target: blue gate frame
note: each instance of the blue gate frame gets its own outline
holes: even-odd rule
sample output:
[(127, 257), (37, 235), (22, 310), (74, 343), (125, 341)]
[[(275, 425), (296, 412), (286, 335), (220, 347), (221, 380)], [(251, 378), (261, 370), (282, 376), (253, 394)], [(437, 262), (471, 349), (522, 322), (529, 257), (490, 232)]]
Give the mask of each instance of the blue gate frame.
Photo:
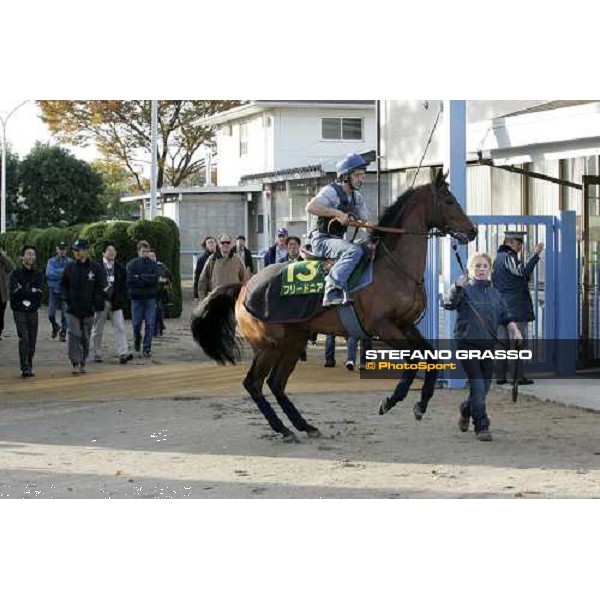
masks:
[[(518, 229), (528, 232), (526, 245), (530, 253), (536, 243), (543, 242), (545, 247), (542, 257), (534, 272), (530, 286), (534, 307), (535, 321), (529, 324), (529, 336), (532, 341), (548, 340), (538, 347), (533, 343), (534, 354), (533, 363), (527, 366), (527, 372), (549, 372), (564, 375), (575, 374), (577, 353), (574, 341), (578, 340), (577, 249), (575, 211), (562, 211), (555, 216), (509, 216), (487, 215), (469, 217), (479, 228), (477, 239), (467, 247), (469, 254), (478, 251), (486, 252), (494, 258), (501, 243), (506, 229)], [(435, 347), (435, 340), (444, 338), (444, 322), (455, 317), (440, 307), (439, 296), (444, 290), (440, 281), (442, 273), (441, 261), (443, 241), (433, 238), (429, 243), (425, 277), (425, 285), (428, 297), (428, 307), (418, 329)], [(549, 341), (572, 340), (567, 344), (554, 344)]]

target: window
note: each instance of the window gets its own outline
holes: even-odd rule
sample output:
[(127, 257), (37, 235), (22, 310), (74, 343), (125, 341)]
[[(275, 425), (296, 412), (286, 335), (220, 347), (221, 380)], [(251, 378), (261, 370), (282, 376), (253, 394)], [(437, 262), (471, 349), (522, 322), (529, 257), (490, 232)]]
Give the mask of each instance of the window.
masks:
[(362, 140), (362, 118), (322, 118), (322, 139), (329, 140)]
[(241, 123), (240, 126), (239, 150), (239, 155), (244, 156), (248, 154), (248, 132), (247, 123)]
[(265, 215), (259, 214), (257, 215), (256, 216), (256, 232), (257, 234), (261, 234), (265, 232), (264, 222), (265, 218)]

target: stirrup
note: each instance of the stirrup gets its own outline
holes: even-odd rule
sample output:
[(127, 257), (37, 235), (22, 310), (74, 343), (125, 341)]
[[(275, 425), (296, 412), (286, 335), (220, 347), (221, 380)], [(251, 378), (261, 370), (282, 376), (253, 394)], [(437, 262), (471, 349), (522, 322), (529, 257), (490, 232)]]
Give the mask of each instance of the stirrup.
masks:
[(338, 287), (331, 287), (325, 290), (325, 294), (323, 300), (323, 306), (327, 306), (340, 305), (344, 303), (345, 298), (345, 294), (343, 289)]

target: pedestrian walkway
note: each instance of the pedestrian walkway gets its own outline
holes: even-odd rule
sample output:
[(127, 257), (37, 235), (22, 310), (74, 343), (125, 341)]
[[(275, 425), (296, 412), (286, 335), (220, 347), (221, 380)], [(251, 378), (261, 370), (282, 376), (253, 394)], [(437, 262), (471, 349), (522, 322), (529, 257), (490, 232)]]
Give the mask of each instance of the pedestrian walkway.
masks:
[(582, 375), (572, 379), (544, 379), (536, 380), (535, 384), (528, 386), (521, 386), (519, 389), (519, 395), (535, 397), (541, 400), (556, 402), (561, 404), (583, 408), (600, 412), (600, 378), (598, 378), (598, 373), (594, 373), (594, 378), (585, 378)]

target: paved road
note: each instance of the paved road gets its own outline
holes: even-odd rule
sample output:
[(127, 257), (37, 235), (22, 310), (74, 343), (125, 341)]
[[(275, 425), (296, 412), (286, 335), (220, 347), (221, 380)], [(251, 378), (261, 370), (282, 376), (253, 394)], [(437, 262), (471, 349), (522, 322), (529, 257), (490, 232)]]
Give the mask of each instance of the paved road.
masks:
[(206, 361), (191, 340), (186, 318), (168, 322), (168, 336), (155, 344), (153, 361), (139, 359), (122, 367), (108, 352), (105, 364), (91, 364), (87, 376), (72, 376), (68, 369), (65, 345), (50, 339), (48, 325), (43, 323), (36, 363), (37, 378), (23, 381), (19, 378), (15, 336), (11, 330), (0, 343), (0, 497), (21, 498), (426, 498), (481, 497), (518, 498), (561, 497), (600, 497), (600, 414), (523, 397), (513, 405), (506, 390), (492, 390), (489, 407), (495, 439), (490, 444), (476, 441), (472, 432), (463, 435), (456, 426), (457, 407), (465, 392), (439, 390), (428, 413), (420, 424), (415, 421), (410, 408), (419, 393), (412, 391), (408, 401), (381, 418), (377, 413), (378, 402), (394, 383), (387, 381), (361, 381), (356, 373), (322, 367), (322, 348), (310, 348), (308, 364), (301, 364), (291, 380), (290, 392), (300, 411), (325, 434), (318, 440), (301, 436), (301, 444), (285, 444), (270, 431), (260, 414), (241, 389), (240, 382), (247, 365), (220, 368)]

